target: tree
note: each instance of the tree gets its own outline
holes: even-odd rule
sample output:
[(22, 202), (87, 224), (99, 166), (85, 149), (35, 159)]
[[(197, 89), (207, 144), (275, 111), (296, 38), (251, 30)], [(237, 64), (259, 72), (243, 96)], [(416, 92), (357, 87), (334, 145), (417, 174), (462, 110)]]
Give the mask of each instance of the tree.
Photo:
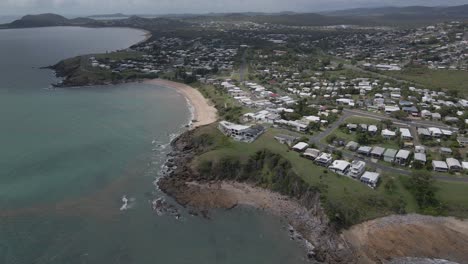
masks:
[(369, 143), (369, 135), (368, 137), (367, 133), (358, 133), (356, 136), (357, 143), (362, 144), (360, 145), (365, 145)]
[(440, 203), (436, 197), (436, 189), (434, 185), (434, 181), (431, 175), (427, 173), (423, 172), (414, 172), (411, 177), (409, 181), (409, 186), (408, 184), (409, 189), (415, 198), (419, 208), (426, 212), (440, 212)]
[(401, 110), (400, 111), (396, 111), (391, 113), (391, 117), (401, 120), (405, 120), (407, 118), (408, 114), (405, 112)]

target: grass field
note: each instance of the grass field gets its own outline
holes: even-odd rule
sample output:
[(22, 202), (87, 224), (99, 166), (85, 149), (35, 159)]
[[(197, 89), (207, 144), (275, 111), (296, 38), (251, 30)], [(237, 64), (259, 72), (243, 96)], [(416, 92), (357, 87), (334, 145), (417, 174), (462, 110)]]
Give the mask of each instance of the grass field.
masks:
[[(378, 188), (374, 190), (359, 182), (350, 178), (331, 173), (326, 168), (315, 165), (312, 161), (301, 157), (297, 152), (291, 151), (288, 147), (277, 142), (273, 137), (277, 134), (292, 134), (287, 131), (278, 129), (270, 129), (253, 143), (249, 144), (236, 142), (222, 135), (215, 126), (211, 125), (200, 129), (197, 133), (211, 135), (216, 143), (214, 149), (199, 156), (193, 161), (192, 165), (195, 169), (201, 162), (208, 160), (215, 162), (224, 156), (236, 157), (245, 162), (250, 156), (260, 150), (267, 149), (284, 157), (291, 163), (295, 172), (311, 186), (326, 186), (324, 196), (326, 201), (338, 201), (359, 211), (359, 217), (360, 221), (379, 217), (394, 213), (381, 204), (391, 204), (398, 199), (404, 201), (406, 212), (418, 212), (418, 208), (415, 200), (411, 193), (403, 186), (402, 176), (383, 173), (381, 182)], [(468, 184), (447, 182), (437, 182), (438, 197), (447, 206), (447, 214), (462, 217), (468, 217)], [(391, 192), (385, 187), (389, 181), (393, 181)]]
[[(201, 128), (198, 133), (202, 134), (207, 133), (213, 136), (216, 142), (214, 150), (209, 151), (197, 157), (192, 164), (194, 169), (202, 162), (208, 160), (215, 162), (221, 158), (226, 156), (239, 158), (245, 162), (252, 155), (256, 152), (264, 149), (268, 149), (273, 152), (281, 155), (291, 163), (296, 173), (305, 181), (312, 186), (326, 186), (324, 196), (326, 201), (338, 202), (346, 206), (352, 207), (359, 211), (359, 221), (380, 217), (392, 213), (387, 207), (382, 205), (396, 200), (401, 198), (406, 204), (406, 210), (413, 213), (417, 208), (414, 200), (410, 193), (406, 190), (400, 182), (398, 177), (393, 177), (389, 175), (383, 175), (381, 185), (375, 190), (374, 190), (356, 180), (346, 177), (331, 173), (325, 168), (316, 165), (311, 161), (300, 156), (299, 153), (292, 151), (285, 145), (278, 143), (273, 137), (278, 134), (288, 134), (286, 130), (270, 129), (253, 143), (249, 144), (236, 142), (224, 136), (213, 126), (209, 126)], [(396, 185), (391, 193), (384, 188), (385, 183), (392, 178)]]
[(461, 93), (461, 94), (468, 95), (468, 71), (448, 70), (433, 70), (425, 68), (410, 68), (404, 70), (400, 72), (385, 72), (384, 74), (397, 78), (409, 81), (420, 84), (427, 88), (432, 89), (455, 90)]

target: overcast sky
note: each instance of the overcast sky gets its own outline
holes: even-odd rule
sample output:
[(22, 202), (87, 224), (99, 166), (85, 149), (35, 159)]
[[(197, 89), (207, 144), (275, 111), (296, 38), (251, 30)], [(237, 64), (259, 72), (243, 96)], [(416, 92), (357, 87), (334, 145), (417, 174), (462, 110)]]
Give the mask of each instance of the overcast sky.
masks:
[(50, 12), (64, 14), (91, 14), (114, 13), (119, 12), (129, 14), (154, 14), (177, 13), (197, 13), (220, 12), (239, 12), (250, 11), (271, 12), (288, 11), (311, 12), (329, 10), (335, 10), (359, 7), (394, 6), (420, 5), (431, 6), (468, 4), (468, 0), (0, 0), (0, 15), (20, 15), (28, 13), (39, 13)]

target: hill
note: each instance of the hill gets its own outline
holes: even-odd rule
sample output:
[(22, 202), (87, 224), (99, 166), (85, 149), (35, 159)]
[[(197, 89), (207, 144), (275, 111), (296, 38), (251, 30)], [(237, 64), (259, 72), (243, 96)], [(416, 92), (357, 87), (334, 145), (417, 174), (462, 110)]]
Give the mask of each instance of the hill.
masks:
[(378, 17), (384, 19), (396, 18), (415, 19), (420, 19), (424, 18), (429, 19), (468, 19), (468, 3), (467, 5), (444, 7), (409, 6), (407, 7), (390, 7), (368, 8), (360, 8), (327, 12), (322, 13), (323, 15), (332, 16), (340, 16), (363, 17)]

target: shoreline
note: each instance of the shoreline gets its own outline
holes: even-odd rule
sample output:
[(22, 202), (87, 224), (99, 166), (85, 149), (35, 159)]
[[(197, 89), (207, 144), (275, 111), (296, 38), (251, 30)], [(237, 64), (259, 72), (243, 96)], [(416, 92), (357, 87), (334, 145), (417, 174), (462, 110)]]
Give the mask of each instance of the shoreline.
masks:
[(163, 79), (144, 80), (143, 83), (148, 84), (162, 86), (169, 88), (174, 89), (179, 93), (185, 97), (189, 104), (189, 107), (192, 113), (192, 119), (190, 125), (190, 129), (194, 129), (198, 127), (210, 124), (216, 122), (218, 118), (216, 108), (196, 89), (188, 85), (184, 84)]

